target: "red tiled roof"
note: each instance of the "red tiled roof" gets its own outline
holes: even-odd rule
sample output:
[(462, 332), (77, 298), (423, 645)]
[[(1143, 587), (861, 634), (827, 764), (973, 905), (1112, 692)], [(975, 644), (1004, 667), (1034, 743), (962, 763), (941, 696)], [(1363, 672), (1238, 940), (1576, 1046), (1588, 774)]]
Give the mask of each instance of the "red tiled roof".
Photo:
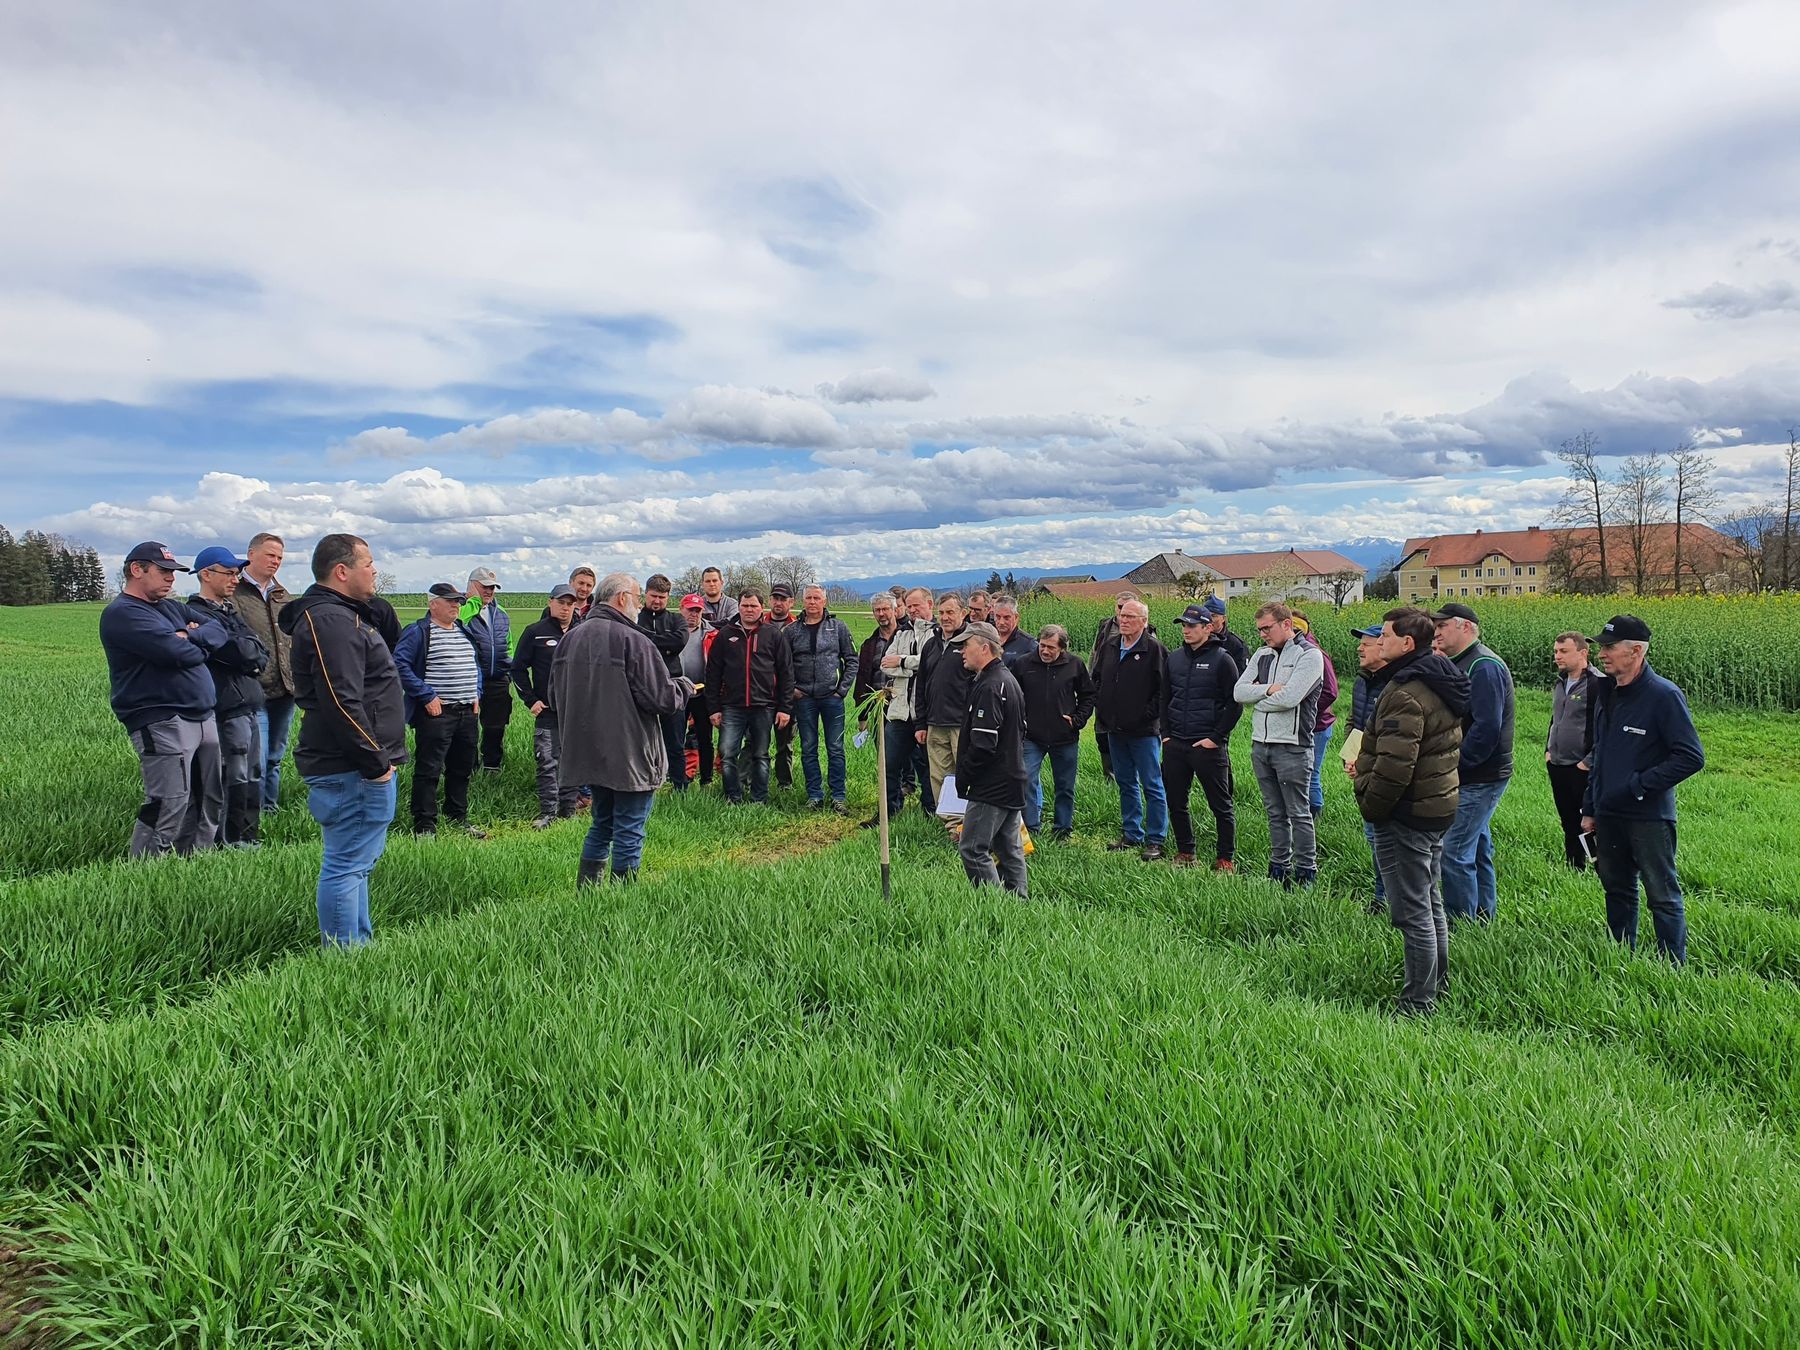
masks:
[[(1424, 565), (1432, 567), (1468, 567), (1497, 554), (1516, 564), (1547, 564), (1559, 541), (1565, 539), (1575, 548), (1592, 548), (1597, 531), (1589, 527), (1570, 530), (1538, 529), (1450, 534), (1407, 539), (1402, 554), (1403, 563), (1425, 550)], [(1648, 527), (1644, 550), (1652, 573), (1662, 574), (1673, 570), (1674, 524), (1660, 523)], [(1682, 528), (1686, 539), (1683, 552), (1724, 551), (1727, 541), (1709, 526), (1689, 523)], [(1606, 530), (1610, 569), (1616, 575), (1623, 575), (1630, 567), (1622, 564), (1631, 548), (1629, 526), (1609, 525)]]
[(1290, 549), (1285, 551), (1207, 555), (1187, 555), (1229, 579), (1248, 580), (1267, 575), (1294, 572), (1304, 576), (1324, 575), (1343, 570), (1364, 570), (1348, 558), (1329, 550), (1302, 550)]
[(1141, 594), (1143, 588), (1117, 578), (1109, 580), (1078, 582), (1054, 582), (1044, 583), (1045, 587), (1055, 599), (1099, 599), (1112, 600), (1120, 591), (1130, 590)]

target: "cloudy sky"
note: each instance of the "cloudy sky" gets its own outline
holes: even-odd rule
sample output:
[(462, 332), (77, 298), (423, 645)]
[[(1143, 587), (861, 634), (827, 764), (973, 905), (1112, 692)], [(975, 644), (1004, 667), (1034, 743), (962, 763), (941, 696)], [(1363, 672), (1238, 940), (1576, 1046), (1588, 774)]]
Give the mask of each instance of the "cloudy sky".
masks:
[(304, 549), (325, 530), (355, 530), (409, 587), (487, 560), (520, 583), (548, 583), (578, 561), (639, 571), (776, 552), (808, 554), (831, 575), (1061, 564), (1540, 521), (1561, 487), (1545, 451), (1586, 427), (1615, 455), (1700, 439), (1736, 502), (1765, 494), (1800, 402), (1800, 10), (1794, 3), (1383, 6), (1294, 3), (1258, 15), (1237, 4), (525, 4), (27, 0), (0, 10), (0, 446), (8, 525), (54, 527), (112, 553), (154, 537), (184, 552), (273, 527)]

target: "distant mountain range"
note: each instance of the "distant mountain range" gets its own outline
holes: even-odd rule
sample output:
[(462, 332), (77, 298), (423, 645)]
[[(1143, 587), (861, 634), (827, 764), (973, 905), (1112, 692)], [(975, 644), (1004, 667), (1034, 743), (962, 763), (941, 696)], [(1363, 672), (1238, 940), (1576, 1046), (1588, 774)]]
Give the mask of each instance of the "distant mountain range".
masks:
[[(828, 585), (844, 587), (862, 593), (872, 593), (895, 584), (925, 585), (935, 589), (954, 589), (985, 584), (994, 567), (929, 573), (914, 573), (829, 579)], [(1309, 544), (1304, 547), (1328, 549), (1339, 553), (1365, 569), (1372, 569), (1397, 556), (1403, 544), (1402, 540), (1366, 536), (1324, 544)], [(1142, 564), (1145, 558), (1121, 562), (1075, 563), (1037, 569), (1014, 566), (1010, 569), (1018, 578), (1047, 576), (1090, 575), (1101, 580), (1117, 578)], [(1003, 566), (998, 569), (1004, 574), (1008, 569)]]

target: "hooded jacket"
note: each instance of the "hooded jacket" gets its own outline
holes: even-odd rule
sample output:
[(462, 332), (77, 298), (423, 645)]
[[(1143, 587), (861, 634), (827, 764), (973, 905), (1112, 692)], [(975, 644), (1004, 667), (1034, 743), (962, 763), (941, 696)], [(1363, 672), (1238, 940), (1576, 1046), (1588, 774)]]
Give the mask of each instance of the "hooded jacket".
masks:
[(1093, 670), (1097, 727), (1111, 735), (1137, 737), (1157, 735), (1163, 700), (1163, 684), (1168, 656), (1162, 645), (1146, 630), (1129, 651), (1122, 652), (1117, 635), (1101, 646)]
[(272, 582), (266, 598), (248, 575), (244, 573), (233, 599), (238, 615), (263, 644), (269, 654), (269, 659), (259, 677), (267, 701), (293, 697), (293, 687), (290, 639), (278, 626), (279, 614), (292, 597), (277, 579)]
[(559, 646), (573, 627), (566, 631), (546, 606), (539, 619), (521, 632), (512, 663), (512, 680), (527, 710), (535, 703), (543, 702), (546, 708), (537, 717), (537, 725), (547, 727), (557, 726), (555, 706), (551, 696), (551, 668)]
[(792, 655), (780, 631), (762, 623), (747, 631), (739, 618), (733, 618), (720, 625), (713, 638), (707, 660), (704, 692), (710, 711), (721, 712), (730, 708), (769, 708), (777, 712), (791, 713), (794, 695)]
[(667, 773), (667, 755), (661, 717), (685, 709), (694, 687), (683, 677), (670, 675), (659, 652), (639, 627), (612, 605), (601, 604), (560, 643), (551, 670), (552, 702), (559, 720), (560, 748), (559, 774), (562, 781), (626, 792), (651, 792), (661, 785)]
[(1354, 792), (1363, 819), (1378, 825), (1392, 821), (1428, 833), (1443, 833), (1454, 821), (1459, 800), (1458, 763), (1470, 693), (1468, 678), (1443, 656), (1430, 650), (1414, 653), (1387, 668), (1388, 678), (1366, 727), (1355, 763)]
[[(211, 716), (218, 696), (207, 662), (212, 651), (228, 642), (228, 634), (209, 616), (197, 615), (173, 597), (154, 603), (123, 592), (108, 603), (100, 619), (100, 636), (108, 663), (113, 711), (129, 733), (176, 716), (200, 722)], [(188, 623), (204, 619), (198, 629), (188, 629)]]
[[(1252, 705), (1252, 743), (1294, 745), (1310, 749), (1314, 745), (1317, 722), (1317, 708), (1323, 680), (1323, 659), (1319, 649), (1295, 635), (1278, 650), (1265, 644), (1251, 658), (1249, 666), (1241, 673), (1233, 694), (1238, 703)], [(1283, 686), (1278, 694), (1269, 693), (1275, 685)]]
[(1224, 745), (1241, 716), (1242, 707), (1235, 699), (1234, 690), (1240, 671), (1217, 634), (1209, 636), (1197, 649), (1184, 641), (1167, 653), (1161, 716), (1162, 734), (1169, 739), (1190, 745), (1207, 738)]
[(365, 779), (377, 779), (406, 759), (404, 699), (397, 666), (370, 607), (316, 583), (280, 611), (279, 627), (291, 637), (296, 704), (305, 712), (295, 752), (296, 764), (303, 776), (312, 777), (355, 771)]
[(233, 602), (215, 603), (196, 593), (187, 601), (194, 614), (210, 617), (227, 632), (229, 640), (211, 652), (207, 662), (216, 690), (215, 712), (219, 721), (255, 714), (266, 705), (260, 676), (269, 662), (269, 651), (241, 616)]
[(1037, 654), (1009, 666), (1020, 688), (1023, 701), (1026, 738), (1043, 747), (1058, 747), (1076, 742), (1094, 713), (1095, 688), (1085, 663), (1071, 652), (1063, 651), (1054, 662), (1045, 663)]

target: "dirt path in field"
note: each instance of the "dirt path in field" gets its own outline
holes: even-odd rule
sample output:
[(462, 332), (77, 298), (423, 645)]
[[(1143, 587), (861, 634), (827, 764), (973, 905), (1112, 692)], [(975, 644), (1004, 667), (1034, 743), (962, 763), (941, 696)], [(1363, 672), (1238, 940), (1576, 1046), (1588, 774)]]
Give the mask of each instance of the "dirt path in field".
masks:
[(818, 812), (790, 819), (776, 835), (733, 846), (725, 855), (727, 861), (754, 864), (768, 864), (818, 851), (855, 835), (858, 829), (856, 821), (827, 812)]
[(31, 1314), (42, 1309), (44, 1303), (33, 1292), (33, 1286), (45, 1271), (44, 1263), (27, 1255), (9, 1241), (0, 1237), (0, 1345), (10, 1350), (46, 1350), (58, 1344), (60, 1339), (48, 1324), (39, 1322), (21, 1326)]

